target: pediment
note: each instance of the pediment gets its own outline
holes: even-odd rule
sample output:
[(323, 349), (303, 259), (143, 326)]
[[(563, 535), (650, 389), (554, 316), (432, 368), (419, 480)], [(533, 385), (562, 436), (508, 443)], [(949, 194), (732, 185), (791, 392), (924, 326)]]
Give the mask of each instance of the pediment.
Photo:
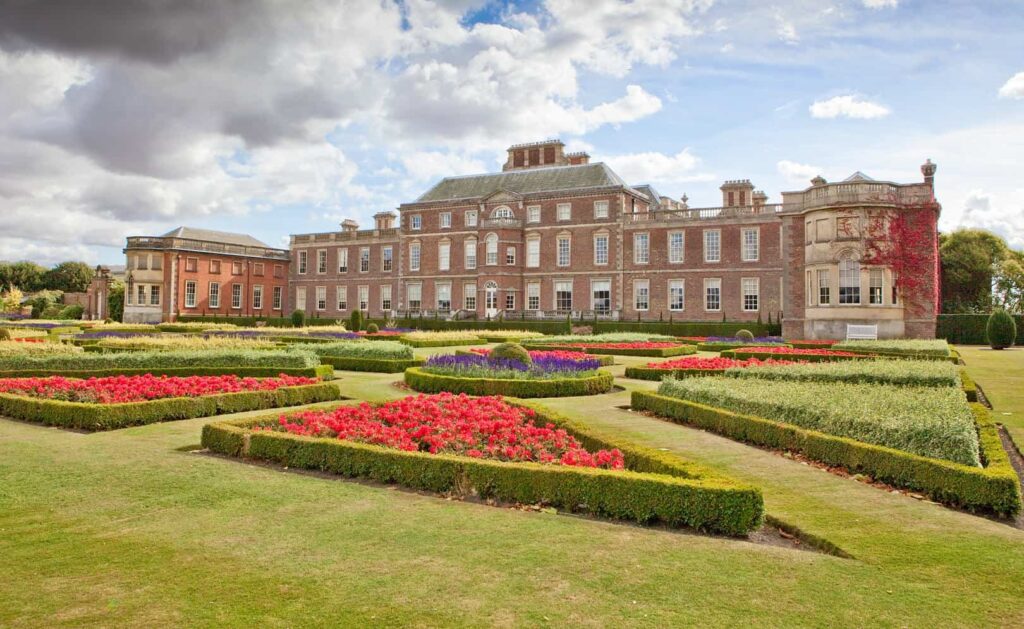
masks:
[(488, 203), (502, 203), (517, 202), (522, 199), (522, 195), (502, 188), (499, 188), (483, 199), (483, 202)]

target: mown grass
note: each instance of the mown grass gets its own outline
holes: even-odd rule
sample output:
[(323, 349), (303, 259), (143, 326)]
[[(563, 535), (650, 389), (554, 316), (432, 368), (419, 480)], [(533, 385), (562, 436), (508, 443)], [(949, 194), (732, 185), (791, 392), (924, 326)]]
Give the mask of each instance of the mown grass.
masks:
[[(628, 403), (628, 391), (605, 395), (544, 401), (545, 405), (598, 427), (674, 452), (763, 487), (768, 513), (833, 542), (854, 556), (853, 560), (753, 543), (451, 501), (377, 486), (301, 474), (176, 450), (198, 440), (202, 419), (85, 435), (0, 419), (0, 550), (5, 574), (0, 586), (0, 626), (427, 626), (446, 625), (723, 626), (1012, 626), (1024, 624), (1024, 531), (838, 477), (769, 452), (617, 408)], [(343, 373), (338, 385), (346, 395), (380, 400), (405, 394), (393, 385), (402, 374)], [(1001, 409), (1001, 385), (987, 379), (968, 355), (969, 368)], [(1024, 376), (1024, 365), (995, 356), (992, 369)], [(618, 359), (613, 372), (650, 359)], [(656, 382), (621, 381), (626, 388), (655, 388)]]

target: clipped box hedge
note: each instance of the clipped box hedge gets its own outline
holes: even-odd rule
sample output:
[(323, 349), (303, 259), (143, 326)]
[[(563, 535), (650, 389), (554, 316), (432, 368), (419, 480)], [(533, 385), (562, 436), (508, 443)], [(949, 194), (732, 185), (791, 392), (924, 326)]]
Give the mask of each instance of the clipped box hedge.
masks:
[(311, 368), (320, 364), (317, 356), (310, 352), (291, 350), (253, 350), (223, 349), (218, 350), (157, 351), (106, 353), (80, 353), (69, 355), (41, 356), (0, 356), (0, 371), (19, 370), (52, 370), (154, 369), (175, 368), (234, 368), (238, 367), (255, 368), (259, 367), (276, 368)]
[(778, 335), (781, 331), (779, 324), (760, 324), (755, 321), (741, 322), (670, 322), (666, 321), (656, 322), (598, 321), (592, 324), (594, 334), (613, 332), (642, 332), (662, 334), (673, 336), (709, 336), (734, 337), (737, 332), (744, 329), (749, 331), (756, 336), (767, 336)]
[(0, 371), (0, 378), (14, 378), (59, 376), (73, 378), (105, 377), (123, 375), (192, 376), (235, 375), (241, 377), (275, 377), (282, 374), (293, 376), (316, 377), (326, 381), (334, 377), (334, 368), (329, 364), (319, 364), (311, 367), (236, 367), (227, 366), (209, 367), (161, 367), (139, 368), (115, 367), (87, 369), (29, 369)]
[(178, 420), (336, 400), (341, 397), (337, 386), (327, 383), (289, 387), (282, 387), (276, 390), (239, 392), (193, 397), (166, 398), (139, 402), (112, 404), (100, 404), (63, 401), (0, 393), (0, 415), (53, 426), (94, 431), (108, 430), (172, 420)]
[(677, 346), (665, 348), (620, 348), (622, 349), (587, 347), (583, 345), (563, 345), (551, 343), (523, 343), (522, 346), (529, 351), (564, 351), (583, 352), (588, 354), (599, 355), (651, 357), (669, 357), (694, 354), (698, 350), (692, 345), (681, 344)]
[(405, 370), (404, 381), (413, 390), (425, 393), (447, 392), (481, 396), (488, 395), (498, 395), (525, 398), (584, 396), (605, 393), (611, 389), (615, 378), (610, 372), (598, 371), (595, 375), (578, 378), (518, 379), (478, 378), (470, 378), (429, 373), (418, 367), (413, 367)]
[(792, 381), (825, 383), (838, 382), (869, 384), (884, 384), (897, 386), (956, 387), (961, 385), (961, 368), (943, 361), (888, 359), (878, 359), (869, 361), (836, 361), (814, 364), (760, 365), (752, 368), (736, 367), (728, 368), (723, 374), (732, 378), (746, 379)]
[(772, 359), (811, 362), (828, 362), (850, 360), (868, 360), (876, 358), (876, 356), (858, 354), (853, 356), (809, 354), (792, 354), (761, 352), (754, 352), (741, 349), (733, 349), (720, 352), (721, 357), (733, 358), (739, 360), (755, 359), (762, 360)]
[(505, 462), (422, 452), (411, 452), (336, 439), (308, 437), (273, 431), (254, 431), (250, 428), (275, 417), (213, 422), (203, 427), (202, 446), (225, 455), (270, 461), (292, 468), (319, 470), (353, 478), (361, 478), (448, 495), (473, 495), (506, 503), (543, 504), (612, 519), (690, 528), (722, 535), (743, 536), (760, 527), (764, 519), (763, 497), (757, 488), (721, 476), (671, 455), (593, 432), (589, 428), (548, 411), (519, 402), (538, 411), (535, 422), (542, 425), (550, 422), (572, 434), (588, 449), (618, 449), (623, 452), (627, 470), (612, 470), (519, 462)]
[(794, 425), (742, 414), (652, 392), (634, 391), (631, 399), (632, 409), (646, 411), (678, 423), (703, 429), (737, 440), (774, 449), (798, 452), (813, 460), (865, 474), (894, 486), (924, 493), (935, 501), (969, 510), (986, 512), (1009, 518), (1015, 517), (1021, 511), (1022, 503), (1019, 480), (1001, 443), (997, 428), (987, 409), (976, 403), (970, 404), (978, 431), (984, 469), (941, 459), (925, 457), (894, 449), (798, 427)]
[(418, 367), (425, 363), (425, 359), (415, 358), (401, 359), (373, 358), (338, 356), (321, 356), (321, 362), (332, 366), (336, 369), (351, 371), (389, 373), (397, 373), (405, 371), (408, 367)]
[(700, 369), (688, 368), (664, 369), (645, 367), (626, 367), (625, 372), (625, 377), (629, 378), (656, 381), (659, 381), (668, 375), (677, 378), (723, 375), (724, 370), (718, 369)]
[[(970, 345), (988, 345), (987, 331), (988, 313), (980, 313), (978, 314), (941, 314), (937, 316), (936, 337), (944, 339), (951, 343)], [(1024, 315), (1020, 314), (1013, 315), (1018, 330), (1024, 329)]]
[(410, 339), (402, 337), (398, 340), (402, 343), (414, 348), (446, 347), (449, 346), (469, 346), (486, 344), (485, 340), (477, 338), (473, 339)]
[[(740, 349), (747, 347), (759, 346), (757, 343), (746, 343), (738, 342), (734, 343), (724, 342), (702, 342), (696, 344), (697, 350), (707, 352), (720, 352), (729, 350)], [(793, 347), (792, 345), (784, 343), (764, 343), (759, 345), (761, 346), (782, 347)]]

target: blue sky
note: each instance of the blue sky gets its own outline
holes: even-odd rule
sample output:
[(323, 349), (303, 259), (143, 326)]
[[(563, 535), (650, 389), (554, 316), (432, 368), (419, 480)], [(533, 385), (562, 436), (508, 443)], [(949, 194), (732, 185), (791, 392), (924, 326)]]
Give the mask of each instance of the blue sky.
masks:
[(1024, 3), (869, 0), (750, 2), (703, 0), (495, 2), (410, 0), (399, 4), (311, 2), (283, 8), (273, 3), (187, 5), (74, 12), (0, 10), (0, 259), (30, 258), (47, 263), (69, 258), (117, 264), (124, 236), (160, 233), (182, 224), (250, 233), (270, 244), (282, 247), (290, 233), (333, 230), (347, 216), (369, 225), (373, 213), (412, 200), (442, 176), (497, 170), (508, 144), (557, 137), (611, 165), (631, 183), (653, 183), (664, 195), (689, 195), (691, 206), (718, 205), (721, 180), (747, 177), (777, 202), (782, 190), (801, 189), (817, 173), (833, 181), (858, 169), (880, 180), (917, 181), (926, 157), (939, 164), (936, 183), (946, 231), (964, 225), (990, 228), (1024, 248), (1024, 181), (1018, 173), (1024, 137)]

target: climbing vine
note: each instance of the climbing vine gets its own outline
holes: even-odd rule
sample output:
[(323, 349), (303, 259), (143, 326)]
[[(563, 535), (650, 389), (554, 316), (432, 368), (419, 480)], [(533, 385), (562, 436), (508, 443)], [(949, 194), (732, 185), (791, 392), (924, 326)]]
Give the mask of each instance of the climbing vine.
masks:
[(870, 264), (886, 266), (891, 269), (894, 279), (894, 286), (902, 296), (907, 307), (920, 310), (923, 303), (930, 298), (937, 309), (939, 302), (938, 287), (939, 263), (937, 233), (938, 204), (933, 201), (912, 203), (895, 202), (893, 208), (869, 211), (865, 236), (865, 260)]

